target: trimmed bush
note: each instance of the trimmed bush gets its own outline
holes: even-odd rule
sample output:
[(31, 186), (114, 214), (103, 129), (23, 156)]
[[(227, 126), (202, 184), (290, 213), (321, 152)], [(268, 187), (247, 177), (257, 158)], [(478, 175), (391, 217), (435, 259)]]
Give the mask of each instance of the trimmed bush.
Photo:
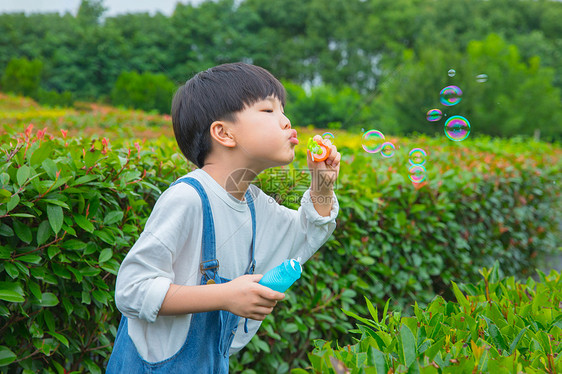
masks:
[[(331, 343), (321, 340), (315, 341), (316, 348), (309, 356), (313, 373), (456, 373), (554, 373), (562, 371), (562, 276), (553, 270), (548, 276), (539, 271), (540, 282), (529, 278), (524, 282), (517, 282), (514, 277), (500, 279), (497, 263), (492, 269), (484, 268), (481, 272), (483, 279), (477, 284), (456, 285), (453, 281), (451, 289), (457, 301), (447, 301), (438, 295), (425, 309), (414, 304), (414, 316), (402, 316), (401, 311), (388, 311), (388, 301), (382, 313), (366, 298), (370, 316), (362, 317), (350, 311), (344, 312), (359, 321), (356, 329), (349, 332), (361, 335), (354, 345), (332, 348)], [(304, 374), (310, 371), (295, 369), (292, 374)]]
[[(421, 308), (439, 294), (449, 301), (455, 296), (446, 285), (455, 282), (476, 282), (478, 270), (497, 259), (507, 275), (527, 275), (541, 257), (555, 248), (560, 207), (560, 148), (550, 144), (517, 140), (469, 139), (458, 145), (438, 138), (391, 139), (396, 146), (395, 156), (388, 159), (362, 152), (360, 136), (336, 131), (335, 141), (344, 156), (337, 191), (341, 209), (335, 234), (304, 267), (303, 278), (288, 292), (287, 297), (264, 322), (261, 330), (241, 354), (230, 358), (233, 372), (286, 372), (295, 367), (304, 367), (314, 339), (337, 340), (341, 345), (353, 343), (347, 333), (353, 326), (342, 308), (365, 316), (364, 296), (380, 307), (391, 297), (393, 307), (405, 307), (416, 300)], [(138, 237), (157, 197), (173, 180), (194, 167), (184, 161), (171, 137), (142, 142), (100, 139), (96, 136), (72, 139), (47, 134), (28, 128), (24, 133), (0, 136), (0, 314), (3, 320), (0, 337), (0, 365), (31, 370), (99, 372), (111, 350), (119, 316), (113, 301), (114, 279), (119, 263)], [(303, 149), (298, 148), (296, 161), (289, 167), (272, 169), (260, 175), (257, 184), (283, 204), (295, 209), (309, 182)], [(426, 182), (414, 186), (408, 179), (408, 149), (420, 146), (428, 151)], [(120, 121), (115, 121), (106, 131), (121, 132)], [(301, 140), (311, 134), (301, 128)]]
[(154, 203), (167, 182), (185, 171), (185, 164), (179, 155), (163, 155), (159, 148), (146, 149), (138, 144), (113, 149), (107, 139), (68, 139), (64, 135), (50, 139), (43, 129), (34, 133), (31, 125), (25, 132), (12, 139), (2, 138), (0, 164), (0, 314), (2, 318), (0, 345), (0, 366), (8, 365), (35, 372), (42, 369), (61, 373), (65, 370), (95, 373), (100, 373), (110, 352), (119, 320), (113, 299), (115, 276), (124, 255), (138, 237)]

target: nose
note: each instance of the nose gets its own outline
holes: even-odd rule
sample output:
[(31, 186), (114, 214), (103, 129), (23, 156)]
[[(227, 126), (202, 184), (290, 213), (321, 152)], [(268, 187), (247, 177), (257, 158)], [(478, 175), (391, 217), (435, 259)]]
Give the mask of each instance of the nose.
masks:
[(282, 114), (281, 120), (283, 129), (291, 129), (291, 123), (288, 117), (283, 113)]

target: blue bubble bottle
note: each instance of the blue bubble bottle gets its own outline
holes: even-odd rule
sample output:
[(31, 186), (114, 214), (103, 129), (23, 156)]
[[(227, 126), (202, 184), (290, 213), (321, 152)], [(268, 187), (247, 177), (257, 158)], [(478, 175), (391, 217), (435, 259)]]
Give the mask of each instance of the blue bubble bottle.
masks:
[(276, 291), (281, 292), (285, 292), (296, 280), (300, 278), (302, 272), (302, 268), (299, 259), (286, 260), (281, 264), (267, 272), (261, 279), (259, 283)]

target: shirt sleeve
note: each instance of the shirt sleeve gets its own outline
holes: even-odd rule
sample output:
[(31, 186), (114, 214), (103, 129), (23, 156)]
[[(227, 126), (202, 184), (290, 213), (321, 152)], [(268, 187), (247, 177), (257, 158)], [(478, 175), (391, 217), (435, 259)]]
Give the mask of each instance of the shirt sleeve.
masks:
[(130, 318), (138, 318), (151, 322), (155, 321), (162, 303), (170, 285), (174, 282), (175, 276), (173, 265), (178, 249), (184, 247), (196, 226), (200, 225), (199, 220), (194, 218), (201, 214), (200, 201), (194, 189), (183, 182), (167, 190), (158, 200), (147, 222), (144, 230), (121, 264), (116, 281), (115, 300), (117, 308), (126, 316)]
[[(303, 263), (311, 257), (330, 237), (336, 227), (336, 219), (339, 212), (339, 203), (334, 192), (332, 198), (333, 204), (329, 216), (323, 217), (316, 210), (310, 195), (310, 188), (302, 196), (300, 207), (296, 210), (288, 208), (279, 204), (272, 198), (261, 192), (266, 198), (263, 200), (267, 201), (265, 210), (268, 211), (268, 218), (266, 224), (270, 227), (266, 231), (268, 234), (268, 241), (276, 244), (277, 249), (271, 249), (273, 253), (284, 252), (283, 256), (286, 258), (294, 258), (301, 257), (301, 263)], [(261, 269), (263, 271), (270, 269)]]

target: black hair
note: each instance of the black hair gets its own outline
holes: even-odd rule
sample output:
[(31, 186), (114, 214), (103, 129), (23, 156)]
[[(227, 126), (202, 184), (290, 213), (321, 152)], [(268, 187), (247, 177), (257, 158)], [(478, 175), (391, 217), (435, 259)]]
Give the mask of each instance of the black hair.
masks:
[(173, 98), (171, 112), (174, 134), (179, 147), (185, 157), (199, 168), (203, 167), (205, 159), (209, 152), (211, 147), (210, 125), (216, 120), (235, 121), (236, 113), (257, 102), (271, 96), (276, 97), (285, 107), (286, 92), (282, 84), (269, 72), (263, 68), (245, 63), (230, 63), (216, 66), (196, 74), (177, 90)]

